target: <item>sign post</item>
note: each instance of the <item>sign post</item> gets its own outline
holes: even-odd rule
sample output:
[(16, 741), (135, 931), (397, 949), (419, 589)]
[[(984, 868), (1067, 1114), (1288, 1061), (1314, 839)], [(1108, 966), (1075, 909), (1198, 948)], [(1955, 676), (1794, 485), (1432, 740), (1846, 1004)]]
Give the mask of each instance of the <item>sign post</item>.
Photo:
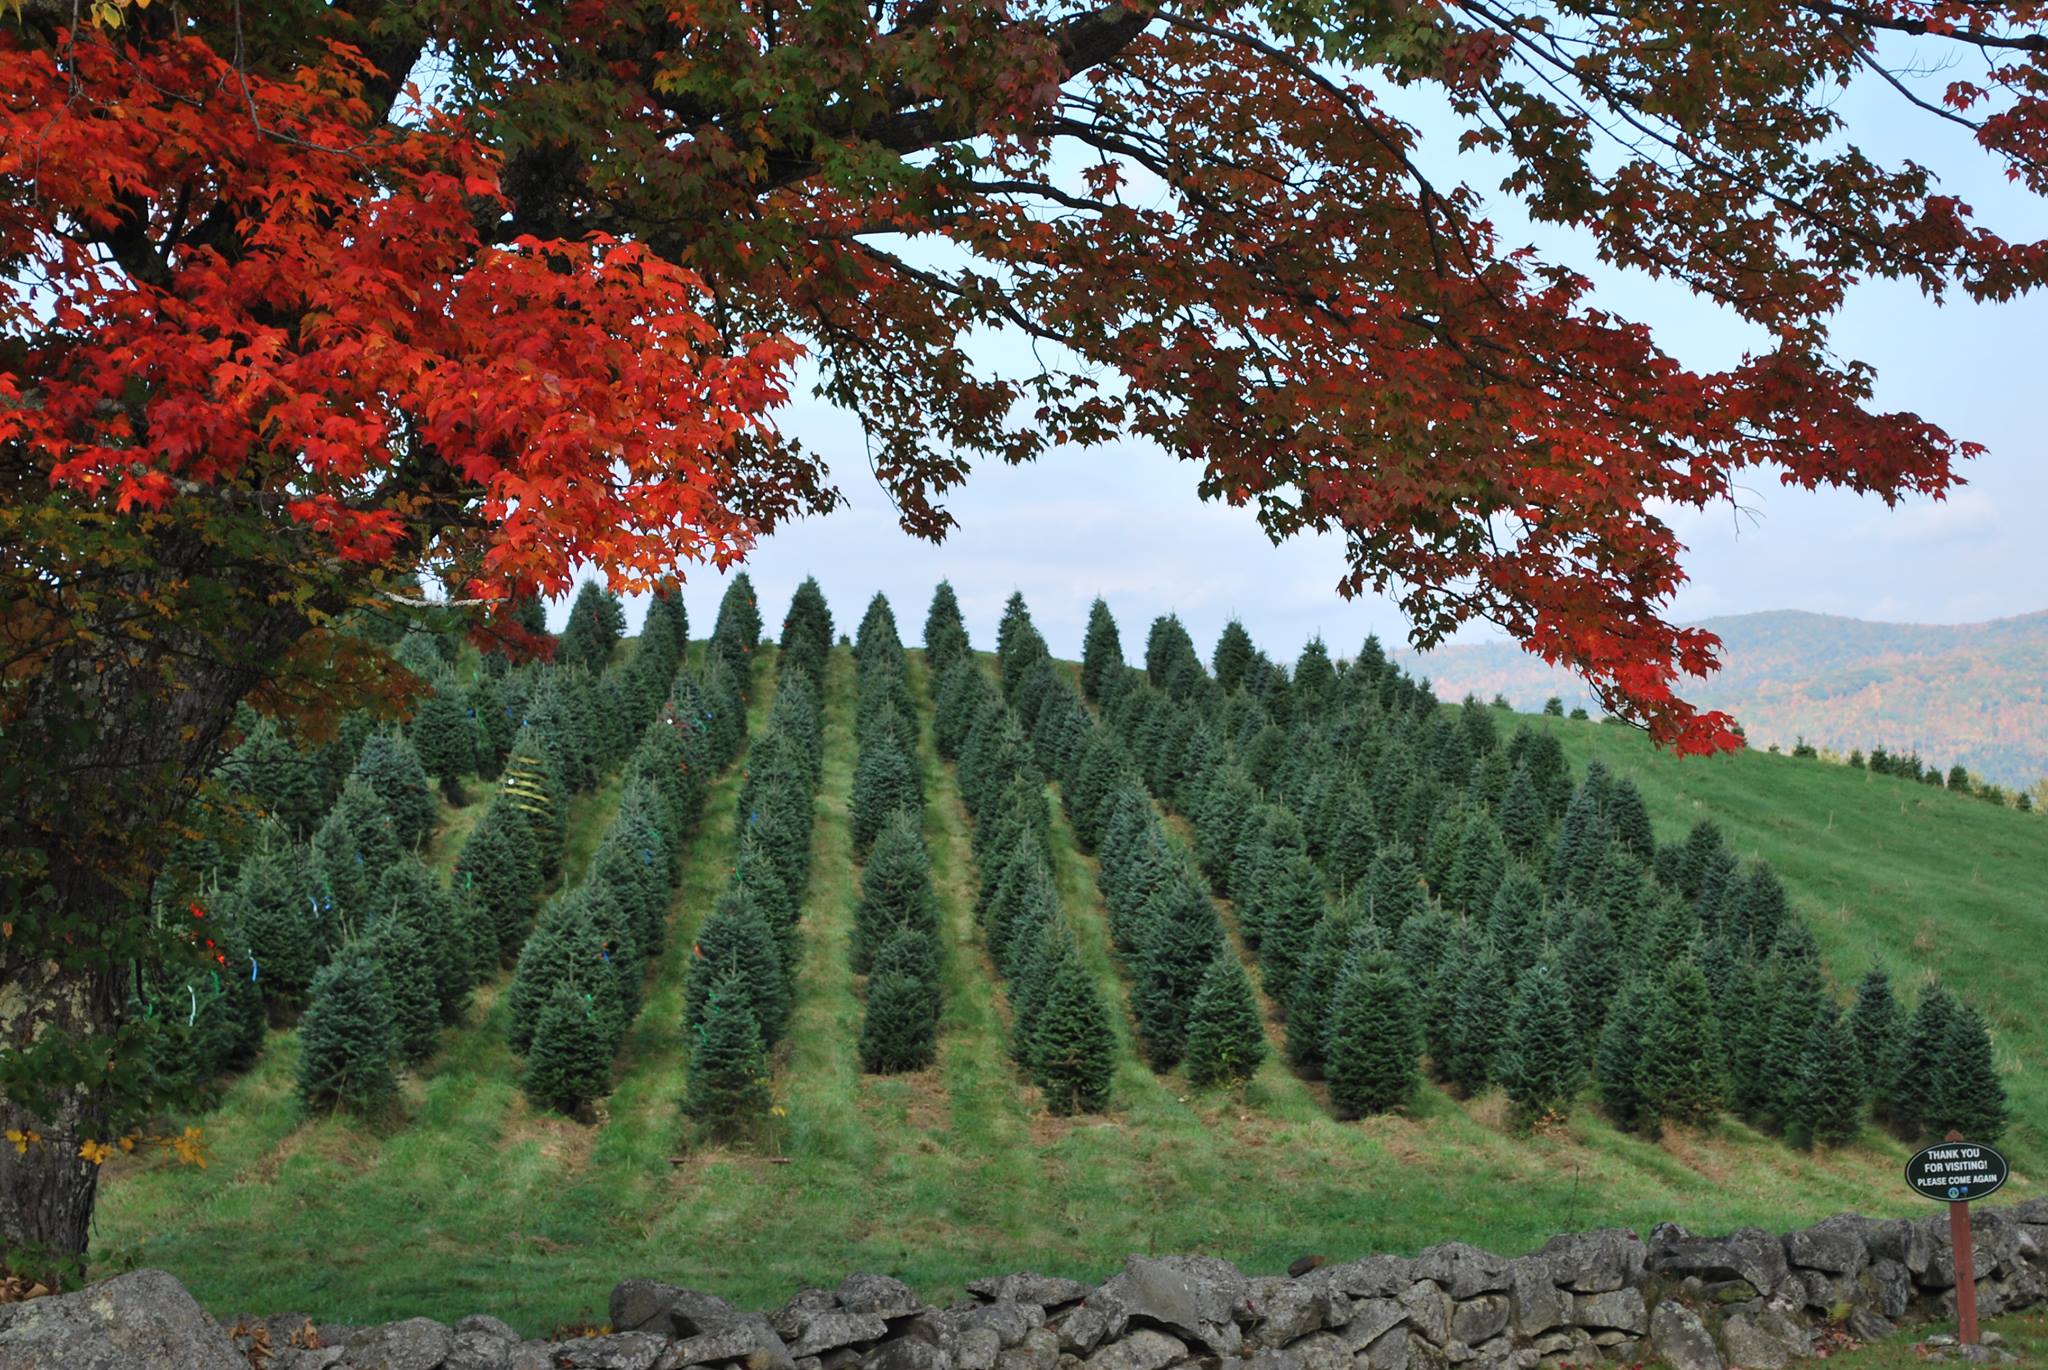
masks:
[(2010, 1170), (2003, 1156), (1988, 1146), (1967, 1142), (1959, 1132), (1951, 1131), (1944, 1142), (1924, 1149), (1909, 1160), (1905, 1171), (1908, 1185), (1923, 1196), (1948, 1202), (1956, 1289), (1959, 1342), (1964, 1345), (1977, 1345), (1979, 1338), (1975, 1285), (1973, 1240), (1969, 1203), (1997, 1191), (2005, 1182)]

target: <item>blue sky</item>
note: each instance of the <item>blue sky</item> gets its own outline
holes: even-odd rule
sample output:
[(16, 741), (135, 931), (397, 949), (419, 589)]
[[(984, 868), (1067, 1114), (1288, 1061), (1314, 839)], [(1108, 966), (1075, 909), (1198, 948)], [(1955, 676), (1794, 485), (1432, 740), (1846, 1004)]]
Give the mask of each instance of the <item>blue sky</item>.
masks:
[[(759, 546), (749, 567), (772, 623), (803, 576), (817, 575), (840, 621), (852, 626), (872, 592), (888, 593), (908, 637), (915, 638), (934, 583), (952, 580), (977, 642), (989, 643), (1004, 599), (1021, 588), (1057, 652), (1076, 655), (1090, 600), (1101, 593), (1117, 613), (1128, 649), (1158, 612), (1177, 611), (1204, 650), (1229, 617), (1241, 616), (1263, 646), (1289, 657), (1313, 633), (1348, 655), (1368, 631), (1405, 641), (1407, 625), (1394, 605), (1378, 599), (1342, 600), (1333, 589), (1344, 565), (1337, 540), (1305, 538), (1275, 549), (1246, 511), (1202, 503), (1194, 493), (1195, 469), (1144, 443), (1058, 453), (1027, 468), (981, 468), (948, 503), (961, 526), (938, 548), (901, 534), (887, 498), (869, 478), (857, 424), (805, 395), (782, 414), (783, 425), (825, 454), (851, 507), (782, 529)], [(2041, 514), (2048, 509), (2048, 470), (2042, 461), (2048, 297), (1988, 307), (1957, 297), (1939, 308), (1908, 287), (1877, 282), (1855, 291), (1834, 326), (1837, 349), (1875, 365), (1882, 408), (1916, 412), (1990, 449), (1964, 470), (1968, 483), (1944, 503), (1917, 499), (1890, 510), (1877, 500), (1785, 489), (1766, 476), (1745, 491), (1744, 509), (1675, 514), (1692, 579), (1671, 607), (1683, 619), (1785, 607), (1911, 622), (1969, 622), (2048, 608), (2039, 575)], [(1991, 225), (2020, 238), (2041, 233), (2042, 203), (2007, 185), (1958, 130), (1907, 109), (1890, 92), (1856, 85), (1840, 98), (1854, 139), (1872, 152), (1928, 164)], [(1651, 324), (1664, 346), (1694, 366), (1725, 365), (1755, 341), (1739, 323), (1670, 283), (1598, 269), (1571, 237), (1530, 227), (1497, 195), (1491, 206), (1505, 242), (1531, 241), (1593, 275), (1603, 304)], [(1402, 111), (1420, 130), (1431, 175), (1490, 187), (1499, 171), (1450, 151), (1445, 116), (1405, 95)], [(702, 572), (686, 588), (693, 623), (707, 628), (723, 583), (715, 573)], [(1009, 344), (991, 344), (992, 365)]]

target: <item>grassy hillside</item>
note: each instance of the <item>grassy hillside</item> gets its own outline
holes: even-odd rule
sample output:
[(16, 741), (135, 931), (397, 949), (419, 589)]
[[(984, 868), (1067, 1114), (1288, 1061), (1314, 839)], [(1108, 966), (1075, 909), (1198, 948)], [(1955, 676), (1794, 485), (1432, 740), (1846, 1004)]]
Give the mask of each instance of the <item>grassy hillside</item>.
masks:
[[(1918, 753), (1944, 769), (1957, 763), (1997, 784), (2025, 789), (2048, 774), (2048, 611), (1979, 624), (1923, 625), (1880, 623), (1829, 615), (1780, 611), (1710, 619), (1699, 624), (1723, 638), (1724, 666), (1715, 676), (1692, 687), (1689, 698), (1738, 716), (1756, 747), (1776, 743), (1788, 751), (1798, 736), (1841, 753), (1878, 744)], [(1401, 653), (1404, 666), (1433, 680), (1444, 698), (1502, 693), (1520, 707), (1534, 709), (1551, 693), (1571, 704), (1592, 704), (1582, 683), (1508, 643), (1452, 647), (1425, 655)]]
[[(1735, 1122), (1650, 1142), (1610, 1129), (1587, 1104), (1562, 1129), (1529, 1139), (1512, 1134), (1497, 1096), (1462, 1102), (1427, 1088), (1409, 1115), (1338, 1124), (1314, 1087), (1271, 1060), (1242, 1093), (1199, 1093), (1142, 1065), (1122, 1022), (1115, 1108), (1105, 1117), (1050, 1119), (1012, 1069), (1004, 1038), (1007, 1010), (976, 931), (968, 826), (953, 778), (924, 732), (927, 822), (945, 932), (940, 1062), (927, 1072), (887, 1079), (859, 1075), (853, 1047), (859, 1012), (845, 950), (858, 877), (846, 821), (854, 753), (852, 660), (838, 650), (828, 673), (823, 764), (794, 1028), (777, 1061), (774, 1154), (687, 1146), (677, 1106), (688, 1045), (679, 1017), (692, 933), (726, 878), (733, 848), (737, 769), (714, 789), (672, 912), (671, 935), (596, 1127), (533, 1112), (517, 1091), (500, 998), (488, 990), (407, 1090), (404, 1120), (381, 1135), (345, 1117), (304, 1118), (290, 1091), (296, 1034), (284, 1031), (203, 1125), (213, 1148), (205, 1171), (126, 1156), (109, 1163), (96, 1248), (105, 1265), (134, 1261), (170, 1268), (216, 1311), (303, 1309), (321, 1318), (352, 1321), (492, 1310), (530, 1332), (601, 1316), (609, 1285), (632, 1274), (670, 1279), (762, 1306), (855, 1269), (891, 1272), (940, 1297), (977, 1275), (1022, 1267), (1100, 1279), (1130, 1251), (1206, 1250), (1267, 1271), (1310, 1251), (1338, 1258), (1459, 1238), (1506, 1252), (1533, 1247), (1558, 1230), (1674, 1219), (1703, 1230), (1752, 1223), (1778, 1228), (1849, 1207), (1880, 1214), (1923, 1211), (1897, 1177), (1906, 1148), (1874, 1132), (1840, 1151), (1801, 1155)], [(1991, 1012), (2016, 1109), (2014, 1197), (2035, 1192), (2030, 1167), (2048, 1129), (2042, 1023), (2028, 1020), (2028, 981), (2048, 960), (2048, 921), (2037, 883), (2048, 866), (2048, 823), (1896, 782), (1761, 755), (1677, 763), (1618, 727), (1557, 722), (1576, 765), (1595, 753), (1640, 782), (1664, 837), (1712, 815), (1740, 848), (1770, 858), (1819, 931), (1838, 978), (1852, 978), (1875, 952), (1906, 977), (1932, 963)], [(1093, 868), (1058, 824), (1056, 880), (1089, 964), (1122, 1005)], [(578, 806), (570, 851), (585, 851), (615, 796), (602, 786)], [(772, 651), (763, 651), (752, 709), (758, 723), (772, 695)], [(929, 680), (913, 660), (913, 685), (928, 702)]]

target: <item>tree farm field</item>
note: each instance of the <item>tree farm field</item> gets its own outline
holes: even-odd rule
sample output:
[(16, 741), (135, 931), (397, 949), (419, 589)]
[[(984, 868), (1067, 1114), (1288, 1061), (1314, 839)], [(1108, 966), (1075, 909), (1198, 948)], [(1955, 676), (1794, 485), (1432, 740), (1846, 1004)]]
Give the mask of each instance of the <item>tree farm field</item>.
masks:
[[(689, 1049), (682, 1000), (693, 936), (732, 867), (743, 762), (714, 783), (669, 912), (669, 932), (593, 1126), (537, 1110), (524, 1099), (506, 1036), (505, 973), (485, 985), (436, 1053), (406, 1080), (397, 1116), (372, 1125), (344, 1112), (307, 1117), (294, 1092), (297, 1030), (273, 1031), (255, 1065), (202, 1117), (209, 1164), (198, 1170), (152, 1155), (108, 1162), (95, 1238), (96, 1274), (137, 1263), (168, 1268), (214, 1311), (303, 1309), (320, 1318), (356, 1322), (493, 1309), (528, 1334), (600, 1320), (611, 1283), (632, 1275), (671, 1280), (760, 1307), (854, 1269), (890, 1273), (941, 1299), (975, 1277), (1013, 1268), (1100, 1279), (1130, 1252), (1207, 1251), (1267, 1272), (1309, 1253), (1337, 1259), (1455, 1239), (1513, 1254), (1564, 1230), (1676, 1220), (1699, 1232), (1753, 1224), (1776, 1230), (1838, 1212), (1921, 1215), (1898, 1173), (1910, 1147), (1870, 1126), (1849, 1146), (1802, 1153), (1730, 1117), (1704, 1129), (1669, 1127), (1658, 1142), (1612, 1128), (1587, 1094), (1565, 1123), (1522, 1136), (1497, 1091), (1464, 1101), (1427, 1082), (1405, 1113), (1338, 1122), (1321, 1091), (1272, 1054), (1243, 1088), (1200, 1091), (1138, 1055), (1091, 860), (1053, 805), (1054, 879), (1087, 966), (1117, 1006), (1114, 1100), (1105, 1115), (1049, 1116), (1009, 1060), (1006, 1005), (977, 930), (968, 822), (954, 775), (933, 744), (929, 672), (913, 652), (929, 845), (942, 934), (943, 1007), (935, 1067), (898, 1076), (863, 1075), (856, 1050), (861, 1011), (847, 952), (859, 879), (849, 830), (856, 664), (840, 647), (825, 668), (823, 780), (817, 795), (792, 1025), (775, 1058), (773, 1132), (762, 1147), (692, 1144), (679, 1113)], [(2048, 962), (2048, 919), (2037, 884), (2048, 863), (2048, 824), (1989, 805), (1821, 763), (1757, 754), (1678, 761), (1621, 726), (1518, 718), (1558, 732), (1576, 773), (1593, 756), (1641, 787), (1661, 842), (1711, 816), (1741, 855), (1767, 858), (1816, 932), (1834, 983), (1851, 986), (1875, 955), (1904, 987), (1930, 965), (1987, 1013), (2012, 1104), (2011, 1150), (2031, 1155), (2048, 1135), (2048, 1087), (2019, 1063), (2042, 1060), (2048, 1029), (2031, 1010), (2027, 968)], [(574, 881), (617, 791), (601, 784), (571, 806), (563, 880)], [(772, 707), (776, 652), (764, 644), (754, 661), (753, 733)], [(2037, 1191), (2023, 1167), (2008, 1189), (2015, 1199)], [(443, 808), (444, 829), (475, 821), (473, 812)], [(433, 846), (445, 868), (458, 843)]]

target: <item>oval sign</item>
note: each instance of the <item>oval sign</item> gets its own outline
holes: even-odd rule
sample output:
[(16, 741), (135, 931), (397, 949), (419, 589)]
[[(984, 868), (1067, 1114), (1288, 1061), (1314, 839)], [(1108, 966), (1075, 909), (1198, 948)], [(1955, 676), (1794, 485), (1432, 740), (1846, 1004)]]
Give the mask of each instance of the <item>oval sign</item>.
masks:
[(1937, 1143), (1918, 1152), (1906, 1163), (1905, 1176), (1909, 1185), (1923, 1197), (1948, 1202), (1968, 1202), (1986, 1197), (2002, 1187), (2008, 1178), (2009, 1168), (2004, 1156), (1989, 1146), (1965, 1141)]

